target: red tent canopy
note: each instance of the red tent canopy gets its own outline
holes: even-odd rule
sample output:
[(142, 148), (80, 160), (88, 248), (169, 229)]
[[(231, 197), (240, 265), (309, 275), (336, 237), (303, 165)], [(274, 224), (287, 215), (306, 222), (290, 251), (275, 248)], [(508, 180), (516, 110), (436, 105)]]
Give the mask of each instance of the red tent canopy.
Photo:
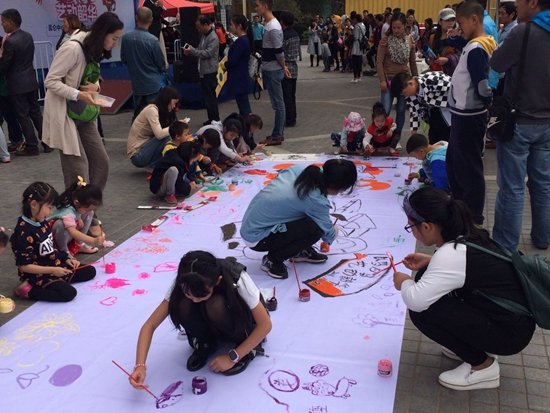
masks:
[[(196, 2), (185, 0), (163, 0), (163, 5), (166, 10), (165, 15), (168, 16), (175, 16), (179, 8), (192, 7), (199, 7), (202, 14), (212, 14), (215, 12), (214, 3), (208, 3)], [(144, 0), (139, 0), (139, 6), (142, 7)]]

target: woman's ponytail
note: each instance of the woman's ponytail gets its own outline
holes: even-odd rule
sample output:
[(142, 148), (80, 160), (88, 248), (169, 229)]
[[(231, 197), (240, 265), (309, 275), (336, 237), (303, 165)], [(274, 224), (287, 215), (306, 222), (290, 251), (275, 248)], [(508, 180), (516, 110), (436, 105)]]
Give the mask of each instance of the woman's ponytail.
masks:
[(314, 165), (310, 165), (303, 170), (296, 180), (294, 186), (300, 199), (304, 199), (308, 196), (310, 192), (314, 191), (315, 189), (319, 189), (322, 194), (326, 196), (327, 194), (323, 173), (319, 167)]

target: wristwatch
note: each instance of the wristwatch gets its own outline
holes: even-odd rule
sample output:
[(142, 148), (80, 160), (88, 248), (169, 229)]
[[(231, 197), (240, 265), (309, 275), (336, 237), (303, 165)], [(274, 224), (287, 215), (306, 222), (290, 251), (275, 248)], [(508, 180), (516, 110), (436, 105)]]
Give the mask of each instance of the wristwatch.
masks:
[(228, 355), (230, 359), (233, 363), (237, 363), (240, 359), (240, 357), (235, 349), (233, 349), (229, 351)]

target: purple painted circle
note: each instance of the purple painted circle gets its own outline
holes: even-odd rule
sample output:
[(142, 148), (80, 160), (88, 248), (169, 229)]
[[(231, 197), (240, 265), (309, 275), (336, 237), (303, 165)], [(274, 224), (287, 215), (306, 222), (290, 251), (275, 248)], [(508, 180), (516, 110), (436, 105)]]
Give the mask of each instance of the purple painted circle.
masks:
[(50, 384), (57, 387), (62, 387), (70, 385), (74, 382), (81, 376), (82, 372), (82, 366), (74, 364), (69, 364), (58, 369), (53, 373), (49, 380)]

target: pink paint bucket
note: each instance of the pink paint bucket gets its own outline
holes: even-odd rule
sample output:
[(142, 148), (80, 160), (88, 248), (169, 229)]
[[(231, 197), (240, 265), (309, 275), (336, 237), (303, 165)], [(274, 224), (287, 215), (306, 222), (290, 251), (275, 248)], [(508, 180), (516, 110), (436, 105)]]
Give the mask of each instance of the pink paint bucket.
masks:
[(105, 264), (105, 273), (108, 274), (112, 274), (116, 273), (116, 263), (114, 262), (110, 262)]

